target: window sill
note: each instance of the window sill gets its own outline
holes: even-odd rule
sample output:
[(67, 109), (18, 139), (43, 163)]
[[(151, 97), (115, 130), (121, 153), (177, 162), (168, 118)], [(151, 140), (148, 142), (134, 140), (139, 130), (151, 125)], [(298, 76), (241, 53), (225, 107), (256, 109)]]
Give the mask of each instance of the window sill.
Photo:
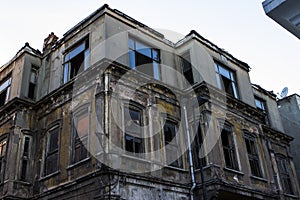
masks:
[(165, 168), (178, 171), (184, 172), (188, 172), (189, 171), (183, 168), (175, 167), (167, 165), (166, 165), (163, 167)]
[(142, 162), (149, 163), (149, 164), (153, 163), (145, 158), (135, 157), (127, 154), (124, 154), (120, 156), (122, 157), (130, 159), (135, 160)]
[(225, 167), (224, 169), (223, 167), (224, 171), (226, 171), (237, 174), (242, 176), (245, 174), (243, 172), (233, 169)]
[(43, 181), (59, 174), (60, 174), (60, 171), (56, 171), (56, 172), (50, 174), (42, 177), (38, 180), (40, 181)]
[(295, 199), (298, 199), (300, 197), (292, 194), (288, 194), (284, 193), (284, 196)]
[(268, 180), (264, 178), (255, 176), (253, 175), (251, 175), (250, 178), (253, 179), (265, 182), (268, 182)]
[(65, 169), (70, 170), (87, 162), (91, 160), (91, 157), (88, 157), (84, 159), (80, 161), (79, 161), (76, 163), (71, 164)]

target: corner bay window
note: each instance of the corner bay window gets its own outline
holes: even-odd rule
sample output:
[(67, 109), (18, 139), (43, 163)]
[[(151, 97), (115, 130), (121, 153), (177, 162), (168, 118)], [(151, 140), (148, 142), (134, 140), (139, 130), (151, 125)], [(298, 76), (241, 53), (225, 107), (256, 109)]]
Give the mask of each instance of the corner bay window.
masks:
[(226, 167), (231, 169), (238, 170), (238, 166), (235, 146), (233, 136), (232, 127), (228, 125), (224, 124), (221, 128), (221, 139), (223, 148), (223, 152), (225, 161), (225, 165)]
[(160, 52), (158, 49), (152, 48), (145, 44), (132, 38), (129, 38), (129, 64), (130, 68), (135, 69), (148, 75), (153, 77), (158, 80), (160, 79), (159, 63), (160, 61)]
[(237, 85), (235, 72), (217, 63), (215, 63), (216, 76), (217, 80), (218, 88), (223, 90), (224, 91), (228, 94), (236, 98), (239, 98)]
[(262, 176), (259, 159), (257, 147), (256, 138), (250, 134), (246, 133), (244, 134), (244, 138), (248, 155), (248, 158), (252, 175), (259, 177), (261, 177)]
[(46, 153), (45, 160), (44, 175), (48, 175), (58, 171), (59, 167), (59, 136), (60, 138), (59, 130), (59, 126), (58, 126), (51, 129), (47, 132), (47, 136)]
[(144, 151), (144, 139), (141, 126), (142, 126), (142, 121), (141, 116), (142, 118), (142, 112), (140, 109), (133, 107), (124, 107), (124, 119), (125, 139), (125, 148), (126, 152), (128, 152), (140, 157), (143, 155)]
[(3, 106), (7, 101), (9, 97), (11, 82), (11, 77), (8, 78), (4, 80), (5, 81), (0, 82), (0, 106)]
[(64, 72), (63, 83), (65, 83), (72, 79), (74, 77), (81, 72), (85, 70), (89, 67), (89, 53), (90, 55), (89, 46), (89, 41), (90, 40), (86, 39), (85, 40), (71, 50), (65, 55), (64, 62)]
[(76, 163), (88, 157), (88, 152), (87, 148), (88, 148), (89, 127), (89, 108), (85, 108), (77, 112), (73, 115), (72, 140), (72, 163)]
[(165, 146), (166, 164), (170, 166), (181, 168), (182, 166), (181, 154), (180, 147), (178, 139), (178, 135), (176, 138), (177, 130), (177, 123), (174, 122), (167, 119), (165, 122), (163, 129), (164, 133), (164, 140)]

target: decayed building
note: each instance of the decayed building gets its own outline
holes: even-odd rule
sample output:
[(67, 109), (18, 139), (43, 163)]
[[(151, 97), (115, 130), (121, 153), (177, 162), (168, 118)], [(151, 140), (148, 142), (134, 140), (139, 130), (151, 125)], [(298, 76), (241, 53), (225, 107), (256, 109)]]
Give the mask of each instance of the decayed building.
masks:
[(251, 84), (249, 76), (249, 66), (193, 31), (176, 43), (170, 42), (160, 33), (135, 20), (121, 12), (104, 5), (71, 29), (60, 40), (52, 33), (45, 39), (43, 51), (38, 51), (26, 44), (10, 62), (0, 68), (0, 166), (0, 197), (6, 199), (198, 199), (298, 199), (299, 190), (289, 146), (292, 138), (284, 133), (274, 95), (258, 86)]

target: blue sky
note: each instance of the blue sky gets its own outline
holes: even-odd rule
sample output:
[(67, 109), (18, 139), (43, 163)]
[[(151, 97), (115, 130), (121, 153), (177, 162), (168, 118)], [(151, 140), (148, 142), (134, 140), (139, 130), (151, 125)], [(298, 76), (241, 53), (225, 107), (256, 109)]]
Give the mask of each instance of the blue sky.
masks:
[(18, 0), (11, 0), (1, 4), (0, 11), (0, 23), (1, 27), (0, 48), (0, 66), (9, 61), (27, 41), (33, 48), (37, 48), (41, 50), (44, 38), (51, 32), (53, 32), (60, 37), (72, 27), (105, 3), (109, 4), (110, 7), (121, 11), (152, 28), (169, 30), (184, 35), (188, 34), (191, 30), (195, 30), (203, 36), (218, 46), (224, 49), (237, 58), (249, 64), (252, 69), (250, 73), (250, 77), (252, 82), (260, 85), (268, 90), (272, 90), (276, 93), (280, 93), (283, 87), (289, 86), (289, 94), (297, 93), (300, 94), (300, 79), (298, 74), (300, 67), (300, 61), (299, 57), (300, 47), (300, 40), (284, 29), (275, 22), (265, 15), (262, 6), (262, 0), (240, 1), (242, 0), (230, 0), (226, 1), (220, 0), (174, 0), (170, 1), (156, 0), (149, 1), (133, 0), (124, 1), (116, 0), (90, 0), (86, 1), (80, 0), (53, 0), (49, 1), (31, 0), (24, 1)]

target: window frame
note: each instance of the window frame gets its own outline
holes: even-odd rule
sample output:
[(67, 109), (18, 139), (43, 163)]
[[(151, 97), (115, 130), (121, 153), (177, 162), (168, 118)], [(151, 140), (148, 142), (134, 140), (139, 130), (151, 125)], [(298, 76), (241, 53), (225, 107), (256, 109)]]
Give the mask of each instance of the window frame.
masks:
[[(238, 158), (238, 153), (234, 136), (233, 126), (230, 124), (225, 122), (225, 123), (221, 125), (219, 122), (219, 126), (220, 136), (220, 141), (222, 148), (223, 156), (225, 165), (225, 169), (226, 168), (239, 171), (240, 169)], [(226, 134), (222, 131), (226, 131), (228, 141), (228, 145), (224, 145), (224, 143), (222, 135)], [(228, 156), (225, 155), (226, 151), (228, 151)], [(231, 163), (226, 163), (229, 161)], [(229, 160), (227, 159), (225, 158), (229, 158)]]
[[(72, 119), (71, 126), (71, 144), (70, 161), (70, 165), (76, 165), (74, 164), (80, 163), (90, 158), (90, 152), (89, 154), (90, 146), (90, 131), (91, 115), (90, 104), (86, 104), (75, 110), (71, 115), (71, 121)], [(80, 116), (85, 115), (86, 113), (88, 120), (87, 131), (87, 135), (81, 137), (78, 135), (76, 130), (79, 128), (76, 127), (76, 119)], [(82, 157), (76, 158), (76, 149), (79, 148), (81, 153), (86, 151), (86, 155)], [(84, 141), (81, 140), (84, 139)]]
[[(257, 145), (258, 145), (257, 137), (254, 135), (248, 132), (244, 131), (244, 140), (247, 154), (250, 171), (253, 176), (263, 178), (263, 172), (261, 163), (260, 156)], [(249, 146), (249, 149), (248, 148), (247, 141), (252, 143), (252, 147)], [(249, 150), (252, 151), (253, 152), (249, 152)], [(255, 167), (257, 168), (252, 168)]]
[[(61, 127), (59, 122), (57, 122), (54, 124), (49, 128), (48, 129), (46, 133), (45, 153), (44, 159), (43, 176), (46, 177), (55, 174), (60, 171), (59, 164), (60, 166), (60, 154), (61, 136)], [(57, 154), (56, 159), (57, 157), (56, 170), (53, 171), (48, 173), (47, 172), (47, 159)], [(51, 140), (51, 132), (55, 131), (56, 129), (57, 133), (57, 148), (50, 152)]]
[[(129, 155), (133, 156), (137, 156), (140, 158), (145, 158), (146, 146), (145, 134), (146, 134), (143, 128), (144, 123), (144, 111), (143, 107), (134, 103), (127, 103), (127, 102), (123, 104), (123, 127), (124, 139), (123, 150), (124, 148), (126, 154)], [(127, 124), (125, 117), (126, 111), (127, 109), (129, 113), (131, 109), (132, 110), (136, 112), (139, 112), (140, 116), (140, 132), (138, 133), (132, 133), (134, 132), (128, 133), (128, 131), (126, 129), (126, 122)], [(131, 141), (133, 146), (132, 147), (133, 151), (129, 151), (129, 147), (125, 146), (130, 143), (128, 142)], [(136, 151), (135, 146), (136, 148), (136, 144), (142, 145), (140, 147), (141, 151)]]
[[(38, 76), (38, 67), (34, 65), (33, 66), (32, 64), (31, 69), (29, 76), (28, 89), (28, 95), (27, 93), (28, 98), (33, 99), (33, 101), (36, 97), (37, 86)], [(36, 80), (32, 80), (32, 76), (33, 72), (37, 73), (35, 74), (35, 78), (34, 79)], [(33, 90), (32, 92), (32, 88), (33, 86)]]
[[(7, 152), (8, 151), (9, 139), (6, 133), (5, 135), (1, 136), (0, 139), (0, 184), (3, 183), (5, 177), (4, 177), (6, 169)], [(4, 147), (3, 143), (5, 143), (5, 151), (4, 155), (2, 155), (3, 149), (3, 145)]]
[[(129, 48), (128, 57), (129, 61), (128, 63), (130, 68), (136, 70), (145, 74), (152, 77), (157, 80), (161, 80), (161, 71), (160, 67), (161, 59), (161, 55), (160, 49), (153, 47), (147, 43), (142, 41), (141, 40), (136, 38), (129, 35), (128, 38), (128, 50)], [(150, 64), (151, 63), (152, 65), (152, 70), (153, 76), (151, 73), (151, 75), (146, 73), (141, 70), (137, 69), (137, 67)], [(139, 61), (138, 56), (140, 57), (144, 57), (152, 61), (152, 62), (142, 63), (144, 64), (138, 65), (137, 66), (138, 59)], [(150, 56), (148, 55), (144, 55), (148, 53), (142, 51), (143, 50), (147, 49), (146, 50), (150, 49)], [(137, 48), (137, 42), (141, 46), (147, 47), (146, 48)]]
[[(86, 70), (90, 67), (90, 43), (89, 34), (82, 39), (76, 43), (64, 53), (63, 66), (63, 84), (67, 83), (68, 82), (74, 78), (79, 74)], [(72, 60), (78, 58), (79, 54), (80, 55), (83, 54), (83, 65), (78, 66), (73, 68), (71, 64)]]
[(1, 81), (0, 82), (0, 96), (4, 94), (5, 94), (5, 98), (2, 103), (1, 101), (0, 103), (0, 107), (6, 104), (9, 99), (10, 95), (10, 91), (12, 80), (11, 74), (10, 74)]
[[(162, 127), (164, 148), (165, 150), (165, 161), (166, 165), (171, 167), (178, 168), (183, 168), (183, 161), (182, 157), (183, 155), (181, 151), (181, 147), (177, 132), (178, 132), (179, 125), (178, 121), (174, 119), (168, 115), (165, 116), (167, 117), (163, 117), (162, 122), (163, 126)], [(171, 141), (166, 142), (166, 136), (165, 127), (167, 123), (174, 125), (174, 131), (175, 129), (174, 137), (172, 134), (171, 138), (172, 137)], [(165, 148), (170, 147), (172, 148), (171, 151), (176, 151), (177, 155), (176, 157), (179, 157), (175, 160), (171, 159), (171, 160), (168, 160), (169, 157), (167, 151), (169, 151)], [(170, 163), (171, 161), (173, 162), (171, 163)]]
[[(23, 137), (22, 143), (22, 147), (20, 163), (20, 174), (19, 179), (22, 181), (28, 182), (29, 180), (28, 173), (29, 175), (30, 170), (31, 152), (32, 140), (32, 136), (30, 135), (24, 134)], [(28, 139), (29, 140), (27, 146), (27, 150), (25, 151), (26, 147), (26, 139)], [(26, 167), (24, 167), (24, 165), (26, 162)], [(26, 151), (28, 152), (26, 153), (25, 153)]]
[[(214, 64), (216, 74), (217, 84), (218, 88), (222, 90), (227, 94), (237, 99), (240, 99), (239, 90), (236, 71), (232, 69), (227, 66), (215, 61)], [(225, 88), (223, 79), (221, 78), (223, 77), (230, 81), (230, 88), (231, 92), (228, 91), (229, 89)], [(220, 67), (225, 73), (225, 71), (227, 72), (229, 77), (227, 77), (221, 72)]]
[[(293, 180), (292, 179), (293, 176), (291, 175), (292, 171), (291, 170), (290, 159), (286, 156), (282, 154), (276, 154), (276, 160), (278, 171), (280, 178), (281, 183), (283, 191), (283, 193), (291, 195), (293, 195), (295, 194), (295, 190), (292, 183)], [(281, 164), (283, 164), (284, 162), (284, 169), (283, 169)], [(283, 161), (283, 163), (279, 162), (282, 161)]]
[(182, 73), (185, 78), (186, 85), (187, 84), (192, 85), (196, 83), (195, 80), (193, 68), (191, 61), (191, 51), (189, 50), (187, 50), (179, 56), (181, 61), (182, 71)]

